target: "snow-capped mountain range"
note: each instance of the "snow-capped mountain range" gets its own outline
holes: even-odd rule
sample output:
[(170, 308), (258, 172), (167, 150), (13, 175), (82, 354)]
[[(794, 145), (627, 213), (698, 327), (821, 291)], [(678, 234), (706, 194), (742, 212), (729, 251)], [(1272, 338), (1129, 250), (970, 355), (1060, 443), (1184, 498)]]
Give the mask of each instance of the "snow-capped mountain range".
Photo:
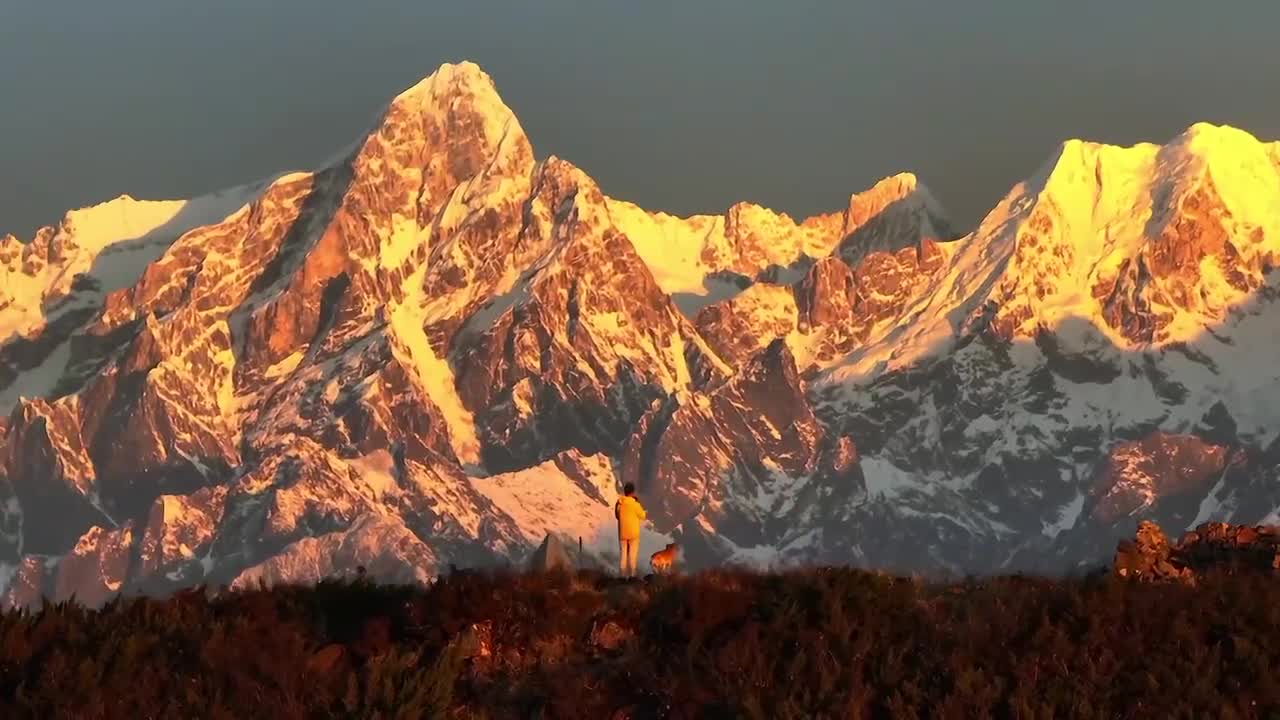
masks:
[(395, 99), (368, 134), (329, 165), (193, 200), (155, 203), (122, 198), (70, 214), (29, 241), (0, 239), (0, 592), (9, 606), (70, 597), (95, 605), (121, 592), (162, 592), (189, 585), (308, 581), (363, 566), (385, 581), (429, 580), (443, 567), (518, 562), (551, 532), (607, 561), (614, 549), (612, 506), (622, 482), (636, 481), (653, 522), (647, 545), (678, 539), (689, 563), (844, 563), (912, 571), (1064, 570), (1101, 559), (1145, 517), (1171, 530), (1211, 519), (1247, 523), (1276, 520), (1280, 490), (1280, 150), (1233, 128), (1198, 124), (1167, 144), (1118, 148), (1070, 140), (967, 235), (956, 233), (937, 199), (909, 173), (883, 180), (836, 212), (799, 221), (744, 202), (718, 216), (672, 217), (606, 196), (585, 172), (559, 157), (541, 158), (479, 67), (450, 64)]

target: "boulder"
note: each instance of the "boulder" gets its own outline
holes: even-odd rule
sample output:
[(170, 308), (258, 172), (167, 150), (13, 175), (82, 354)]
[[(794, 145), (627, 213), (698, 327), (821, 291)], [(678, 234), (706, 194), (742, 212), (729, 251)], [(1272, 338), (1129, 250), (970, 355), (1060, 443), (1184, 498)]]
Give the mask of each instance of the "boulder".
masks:
[(539, 548), (533, 553), (528, 562), (528, 569), (532, 572), (573, 571), (574, 564), (562, 543), (555, 535), (548, 533)]
[(608, 652), (614, 651), (624, 646), (634, 637), (634, 633), (613, 620), (605, 619), (599, 619), (593, 625), (589, 638), (592, 646)]
[(1223, 542), (1227, 539), (1230, 527), (1226, 523), (1216, 522), (1209, 522), (1201, 525), (1196, 528), (1197, 534), (1206, 541), (1212, 543), (1219, 543)]
[(1256, 543), (1261, 536), (1255, 528), (1247, 526), (1242, 526), (1237, 530), (1235, 538), (1235, 544), (1241, 547), (1250, 546)]
[(1167, 577), (1178, 574), (1176, 569), (1170, 563), (1170, 546), (1167, 538), (1161, 529), (1153, 522), (1144, 520), (1139, 525), (1134, 540), (1121, 542), (1118, 546), (1113, 564), (1116, 573), (1122, 577), (1145, 578)]
[(306, 673), (313, 678), (330, 678), (339, 676), (347, 663), (347, 648), (340, 644), (330, 644), (315, 652), (306, 662)]
[(1169, 551), (1169, 542), (1167, 537), (1157, 524), (1147, 519), (1139, 523), (1135, 538), (1135, 542), (1141, 552), (1145, 555), (1156, 557), (1166, 556)]
[(459, 645), (458, 649), (462, 657), (466, 659), (481, 660), (490, 659), (493, 651), (492, 626), (490, 622), (472, 623), (459, 637), (458, 641)]

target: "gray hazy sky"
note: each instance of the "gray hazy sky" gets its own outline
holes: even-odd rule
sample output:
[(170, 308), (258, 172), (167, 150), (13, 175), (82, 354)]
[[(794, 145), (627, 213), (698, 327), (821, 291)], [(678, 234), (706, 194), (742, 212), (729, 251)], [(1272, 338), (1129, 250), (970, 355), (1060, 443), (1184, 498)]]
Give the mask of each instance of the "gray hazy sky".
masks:
[(28, 237), (35, 226), (55, 222), (65, 210), (128, 193), (145, 198), (184, 197), (315, 164), (354, 139), (388, 100), (447, 60), (474, 59), (490, 72), (542, 155), (556, 153), (586, 169), (612, 195), (679, 214), (721, 210), (736, 200), (750, 200), (798, 215), (839, 208), (848, 194), (900, 170), (916, 171), (965, 227), (975, 222), (1013, 183), (1035, 170), (1064, 138), (1081, 137), (1117, 143), (1166, 140), (1198, 119), (1237, 125), (1267, 139), (1280, 139), (1280, 3), (1273, 0), (1072, 0), (776, 0), (215, 0), (0, 0), (0, 229)]

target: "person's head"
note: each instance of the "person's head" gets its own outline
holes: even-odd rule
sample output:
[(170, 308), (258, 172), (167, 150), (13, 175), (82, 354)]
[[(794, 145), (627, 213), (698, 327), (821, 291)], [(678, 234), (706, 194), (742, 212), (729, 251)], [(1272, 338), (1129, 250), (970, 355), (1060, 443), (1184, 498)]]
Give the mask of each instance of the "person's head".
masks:
[(636, 489), (634, 483), (627, 482), (624, 486), (624, 495), (629, 496), (634, 496)]

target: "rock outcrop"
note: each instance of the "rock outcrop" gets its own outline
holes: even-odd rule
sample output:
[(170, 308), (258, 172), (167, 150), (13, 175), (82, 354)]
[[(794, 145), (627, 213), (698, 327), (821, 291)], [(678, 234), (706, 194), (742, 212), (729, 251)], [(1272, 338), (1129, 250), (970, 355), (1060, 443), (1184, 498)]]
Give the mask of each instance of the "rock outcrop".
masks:
[(548, 534), (540, 545), (529, 558), (527, 565), (530, 572), (541, 572), (572, 571), (576, 566), (559, 538), (552, 534)]
[(1238, 526), (1225, 523), (1205, 523), (1186, 533), (1176, 542), (1170, 542), (1158, 525), (1150, 521), (1141, 521), (1135, 539), (1122, 541), (1119, 545), (1113, 561), (1113, 572), (1120, 577), (1148, 581), (1172, 581), (1193, 584), (1197, 575), (1207, 572), (1280, 572), (1280, 525)]

